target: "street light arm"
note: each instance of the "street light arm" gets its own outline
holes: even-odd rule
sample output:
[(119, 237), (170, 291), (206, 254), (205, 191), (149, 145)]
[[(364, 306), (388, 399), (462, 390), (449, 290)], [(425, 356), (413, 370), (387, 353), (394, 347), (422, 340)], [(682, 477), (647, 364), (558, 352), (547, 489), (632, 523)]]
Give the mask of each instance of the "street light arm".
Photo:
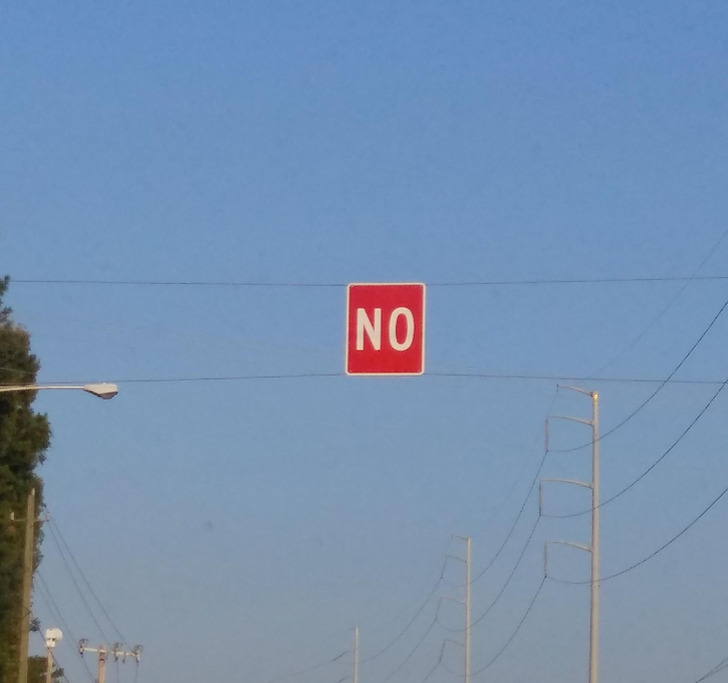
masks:
[(107, 400), (113, 398), (118, 392), (118, 385), (111, 383), (90, 383), (82, 385), (48, 384), (4, 385), (0, 385), (0, 393), (46, 390), (81, 390), (103, 399)]

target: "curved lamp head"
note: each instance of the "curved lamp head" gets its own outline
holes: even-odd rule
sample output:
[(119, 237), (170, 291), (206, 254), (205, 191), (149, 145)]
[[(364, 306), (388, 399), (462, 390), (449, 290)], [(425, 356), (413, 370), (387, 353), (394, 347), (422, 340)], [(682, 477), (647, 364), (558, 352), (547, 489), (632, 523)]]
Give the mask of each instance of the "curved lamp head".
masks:
[(87, 392), (106, 400), (113, 398), (118, 392), (118, 385), (111, 383), (93, 383), (84, 385), (83, 385), (82, 389)]

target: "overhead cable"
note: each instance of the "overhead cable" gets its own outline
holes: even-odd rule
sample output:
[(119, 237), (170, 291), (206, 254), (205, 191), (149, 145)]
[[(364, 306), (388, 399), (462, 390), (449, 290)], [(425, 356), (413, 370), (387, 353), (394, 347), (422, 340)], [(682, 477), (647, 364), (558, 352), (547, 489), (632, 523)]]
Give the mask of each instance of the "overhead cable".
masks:
[(694, 281), (701, 270), (714, 254), (722, 243), (728, 236), (728, 229), (721, 234), (719, 238), (713, 245), (706, 255), (694, 270), (690, 277), (685, 280), (682, 285), (676, 293), (649, 323), (615, 356), (603, 365), (596, 371), (598, 375), (636, 345), (656, 324), (680, 297), (684, 292)]
[[(36, 569), (35, 576), (38, 581), (37, 585), (40, 593), (55, 618), (57, 618), (63, 629), (70, 637), (73, 643), (79, 643), (63, 616), (45, 581), (41, 572)], [(95, 678), (91, 671), (85, 658), (79, 652), (79, 657), (89, 678), (91, 683), (95, 683)]]
[(85, 595), (78, 582), (55, 532), (53, 526), (49, 526), (51, 533), (51, 535), (54, 540), (64, 564), (73, 583), (85, 607), (104, 640), (109, 642), (109, 639), (91, 607)]
[(430, 624), (427, 629), (401, 663), (385, 677), (380, 683), (386, 683), (394, 677), (410, 660), (437, 623), (437, 614)]
[(102, 613), (113, 629), (120, 640), (124, 643), (129, 644), (129, 642), (123, 635), (94, 590), (85, 574), (81, 568), (78, 562), (54, 518), (50, 516), (49, 522), (52, 534), (55, 531), (63, 544), (77, 571), (89, 592), (91, 594)]
[(532, 540), (540, 520), (540, 515), (536, 519), (519, 555), (514, 566), (503, 585), (490, 604), (482, 614), (471, 623), (471, 628), (477, 625), (485, 618), (498, 602), (504, 593), (510, 583), (524, 556), (526, 551)]
[[(696, 416), (683, 431), (673, 442), (666, 451), (636, 478), (616, 493), (602, 501), (595, 508), (601, 508), (617, 499), (633, 487), (650, 473), (661, 461), (665, 459), (690, 431), (701, 418), (728, 384), (727, 378), (714, 393), (710, 399), (703, 407)], [(578, 512), (561, 514), (543, 514), (544, 517), (553, 518), (571, 518), (580, 516), (591, 513), (593, 508), (588, 508)]]
[[(492, 380), (512, 380), (558, 382), (587, 382), (648, 384), (695, 385), (721, 385), (724, 379), (677, 379), (625, 377), (605, 377), (569, 375), (506, 373), (456, 372), (435, 372), (427, 371), (423, 377), (466, 378)], [(166, 377), (148, 377), (114, 378), (110, 380), (117, 384), (167, 384), (229, 382), (252, 380), (270, 380), (332, 378), (341, 378), (349, 376), (342, 372), (310, 372), (306, 373), (275, 373), (236, 375)], [(87, 379), (71, 381), (79, 384), (88, 383)], [(420, 379), (404, 377), (399, 379)]]
[(336, 662), (349, 653), (349, 650), (345, 650), (334, 657), (302, 669), (270, 679), (268, 679), (267, 683), (274, 683), (292, 678), (320, 669)]
[[(668, 541), (644, 558), (622, 570), (609, 575), (597, 578), (595, 582), (599, 583), (610, 580), (623, 575), (639, 567), (652, 559), (681, 537), (708, 513), (728, 492), (727, 486), (704, 510), (679, 532)], [(550, 579), (559, 583), (574, 585), (588, 585), (592, 583), (592, 580), (582, 581), (574, 581), (547, 577)]]
[[(601, 441), (622, 427), (634, 417), (655, 398), (660, 391), (670, 382), (672, 378), (682, 367), (715, 324), (728, 306), (728, 299), (726, 299), (707, 327), (703, 331), (696, 341), (671, 372), (649, 396), (631, 412), (615, 426), (603, 433), (598, 437), (598, 441)], [(594, 442), (593, 440), (581, 445), (565, 449), (552, 449), (552, 452), (559, 453), (568, 453), (576, 451), (592, 445)]]
[(423, 611), (432, 598), (443, 579), (447, 560), (447, 557), (444, 557), (442, 566), (439, 577), (433, 585), (431, 589), (412, 617), (397, 635), (375, 653), (365, 658), (360, 659), (360, 664), (364, 664), (370, 662), (379, 657), (389, 650), (394, 644), (400, 640), (413, 624)]
[(725, 658), (704, 675), (697, 679), (694, 683), (701, 683), (727, 668), (728, 668), (728, 657)]
[(523, 513), (537, 482), (543, 468), (548, 452), (548, 450), (544, 450), (544, 452), (523, 502), (516, 517), (504, 539), (496, 552), (486, 566), (472, 579), (470, 583), (474, 583), (487, 573), (501, 554), (511, 537)]
[(510, 636), (498, 652), (481, 668), (471, 673), (471, 676), (477, 676), (485, 671), (493, 665), (506, 651), (518, 634), (521, 628), (530, 614), (540, 594), (546, 580), (546, 576), (544, 576), (541, 581), (523, 616)]
[[(115, 286), (191, 287), (239, 287), (262, 288), (342, 288), (349, 286), (347, 282), (260, 281), (250, 280), (124, 280), (12, 278), (12, 284)], [(728, 280), (728, 275), (713, 275), (711, 276), (676, 276), (664, 277), (654, 276), (586, 278), (543, 278), (500, 280), (446, 281), (426, 283), (428, 287), (476, 287), (558, 285), (623, 284), (646, 284), (693, 281), (702, 281), (707, 282)]]

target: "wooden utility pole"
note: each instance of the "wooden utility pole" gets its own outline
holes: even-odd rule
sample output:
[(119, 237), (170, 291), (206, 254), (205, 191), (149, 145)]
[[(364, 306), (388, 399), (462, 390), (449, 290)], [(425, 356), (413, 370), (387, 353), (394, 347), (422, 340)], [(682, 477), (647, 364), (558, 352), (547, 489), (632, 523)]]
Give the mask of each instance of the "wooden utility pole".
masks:
[(63, 635), (61, 630), (57, 628), (52, 628), (50, 629), (46, 629), (45, 636), (45, 642), (47, 650), (46, 683), (51, 683), (52, 677), (52, 671), (54, 662), (53, 655), (53, 651), (56, 646), (62, 639)]
[(83, 638), (79, 643), (79, 652), (83, 655), (86, 651), (98, 653), (98, 674), (97, 683), (105, 683), (105, 675), (107, 655), (110, 651), (117, 662), (120, 658), (125, 661), (127, 657), (133, 657), (138, 664), (143, 649), (141, 645), (135, 645), (130, 652), (122, 649), (121, 643), (113, 643), (110, 650), (104, 645), (95, 648), (87, 646), (88, 640)]
[(27, 683), (28, 671), (28, 659), (31, 607), (35, 530), (36, 517), (35, 508), (35, 488), (32, 488), (29, 493), (27, 503), (25, 520), (25, 531), (22, 588), (18, 674), (18, 683)]

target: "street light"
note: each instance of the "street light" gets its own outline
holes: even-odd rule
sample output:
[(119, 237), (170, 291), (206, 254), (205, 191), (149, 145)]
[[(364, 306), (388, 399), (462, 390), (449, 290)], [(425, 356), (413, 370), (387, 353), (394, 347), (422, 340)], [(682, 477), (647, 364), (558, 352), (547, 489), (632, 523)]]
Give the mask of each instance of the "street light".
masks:
[[(35, 489), (32, 488), (28, 497), (25, 522), (25, 543), (22, 594), (22, 618), (20, 639), (18, 683), (27, 683), (28, 665), (28, 645), (30, 626), (30, 605), (31, 599), (35, 514)], [(81, 385), (59, 384), (36, 384), (0, 385), (0, 393), (20, 392), (44, 390), (81, 390), (105, 400), (113, 398), (118, 392), (118, 387), (115, 383), (90, 383)]]
[(34, 384), (22, 385), (0, 385), (0, 393), (45, 390), (81, 390), (106, 400), (113, 398), (118, 392), (118, 387), (116, 384), (103, 382), (104, 383), (90, 383), (82, 385), (53, 384), (39, 385)]

